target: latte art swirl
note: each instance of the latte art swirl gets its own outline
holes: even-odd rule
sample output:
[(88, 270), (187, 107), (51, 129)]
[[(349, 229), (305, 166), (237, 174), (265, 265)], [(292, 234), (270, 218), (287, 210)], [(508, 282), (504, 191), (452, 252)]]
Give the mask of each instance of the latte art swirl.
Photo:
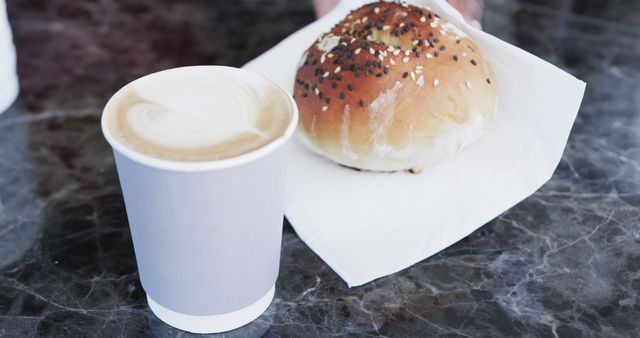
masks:
[(275, 85), (269, 86), (257, 81), (252, 81), (250, 73), (240, 77), (236, 72), (233, 76), (222, 71), (217, 70), (212, 72), (203, 71), (192, 74), (169, 74), (157, 73), (152, 77), (139, 79), (114, 96), (109, 110), (111, 131), (115, 137), (132, 149), (157, 158), (180, 161), (202, 161), (222, 159), (239, 155), (259, 148), (283, 134), (291, 118), (291, 107)]

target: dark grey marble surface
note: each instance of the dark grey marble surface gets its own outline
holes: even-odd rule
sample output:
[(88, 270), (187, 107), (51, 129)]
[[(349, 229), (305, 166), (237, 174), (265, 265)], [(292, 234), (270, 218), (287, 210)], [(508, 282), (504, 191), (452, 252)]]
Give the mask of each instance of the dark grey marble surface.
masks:
[[(639, 337), (640, 331), (640, 2), (627, 0), (557, 0), (525, 1), (489, 0), (483, 22), (487, 31), (558, 65), (588, 82), (588, 89), (562, 161), (551, 181), (529, 198), (448, 249), (404, 271), (351, 290), (285, 225), (281, 270), (274, 302), (264, 315), (250, 325), (224, 336), (418, 336)], [(80, 337), (85, 336), (189, 336), (160, 322), (148, 309), (138, 279), (126, 217), (112, 157), (97, 125), (102, 107), (109, 94), (135, 77), (163, 68), (190, 64), (215, 63), (239, 66), (314, 18), (307, 1), (192, 1), (121, 0), (117, 1), (7, 0), (18, 51), (22, 98), (0, 117), (0, 336)]]

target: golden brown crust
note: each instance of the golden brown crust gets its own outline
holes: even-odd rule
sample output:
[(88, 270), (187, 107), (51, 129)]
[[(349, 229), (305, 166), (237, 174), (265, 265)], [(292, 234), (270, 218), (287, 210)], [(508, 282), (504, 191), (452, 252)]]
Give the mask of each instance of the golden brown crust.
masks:
[(480, 54), (476, 45), (459, 30), (429, 9), (405, 4), (379, 2), (364, 6), (352, 12), (329, 32), (321, 36), (306, 52), (297, 73), (294, 93), (300, 114), (300, 133), (311, 148), (338, 163), (357, 168), (382, 171), (412, 169), (418, 170), (454, 153), (483, 132), (494, 116), (496, 105), (496, 87), (493, 73)]

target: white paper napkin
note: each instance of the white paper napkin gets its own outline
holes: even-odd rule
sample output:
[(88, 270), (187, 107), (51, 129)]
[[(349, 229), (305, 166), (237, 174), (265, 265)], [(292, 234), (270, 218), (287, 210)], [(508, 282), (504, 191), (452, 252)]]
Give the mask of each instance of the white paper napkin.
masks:
[[(357, 286), (408, 267), (453, 244), (533, 193), (550, 178), (560, 160), (584, 93), (585, 83), (550, 64), (522, 50), (470, 26), (455, 9), (443, 0), (414, 1), (429, 6), (442, 16), (459, 27), (477, 43), (486, 59), (494, 68), (498, 90), (499, 107), (495, 120), (487, 133), (456, 156), (417, 175), (405, 173), (365, 173), (343, 168), (314, 154), (297, 141), (293, 147), (288, 176), (289, 189), (286, 215), (300, 237), (351, 286)], [(297, 65), (305, 49), (321, 34), (346, 15), (349, 10), (367, 2), (360, 0), (343, 0), (338, 7), (328, 15), (300, 30), (244, 67), (275, 80), (288, 89), (292, 89)]]
[(6, 11), (6, 7), (5, 0), (0, 0), (0, 113), (2, 113), (15, 99), (18, 93), (18, 83), (16, 71), (16, 57), (10, 28)]

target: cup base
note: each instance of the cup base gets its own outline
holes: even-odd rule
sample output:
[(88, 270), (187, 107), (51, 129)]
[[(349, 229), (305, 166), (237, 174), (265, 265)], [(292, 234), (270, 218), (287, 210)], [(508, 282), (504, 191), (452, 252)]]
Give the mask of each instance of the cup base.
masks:
[(170, 310), (160, 305), (147, 295), (148, 304), (153, 313), (160, 319), (167, 324), (176, 328), (193, 333), (218, 333), (232, 330), (248, 324), (260, 316), (269, 306), (274, 298), (275, 290), (275, 284), (262, 298), (244, 308), (226, 314), (205, 316), (187, 315)]

